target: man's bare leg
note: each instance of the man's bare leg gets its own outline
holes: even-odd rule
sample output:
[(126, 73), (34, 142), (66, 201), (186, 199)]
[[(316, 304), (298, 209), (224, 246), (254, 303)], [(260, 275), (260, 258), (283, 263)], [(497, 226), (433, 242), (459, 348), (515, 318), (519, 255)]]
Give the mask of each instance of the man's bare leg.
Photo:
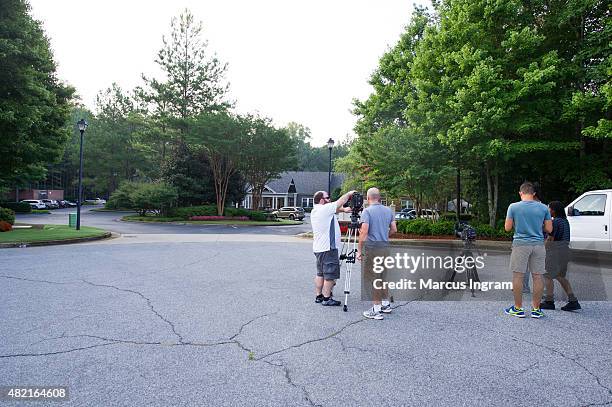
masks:
[(512, 288), (514, 298), (515, 308), (522, 308), (522, 291), (523, 285), (524, 273), (513, 272), (513, 290)]
[(539, 309), (544, 288), (543, 275), (541, 274), (532, 274), (533, 284), (533, 291), (532, 304), (534, 309)]
[(315, 286), (315, 295), (318, 296), (322, 294), (322, 292), (324, 284), (324, 278), (320, 276), (316, 276), (314, 280)]
[(573, 292), (573, 290), (568, 280), (564, 277), (559, 276), (557, 279), (562, 287), (566, 293), (568, 297), (568, 301), (576, 301), (576, 298)]
[(322, 289), (322, 293), (325, 298), (329, 298), (331, 296), (332, 290), (335, 284), (335, 280), (324, 280), (323, 286)]
[(546, 298), (545, 296), (546, 301), (554, 301), (554, 280), (547, 276), (544, 276), (544, 280), (546, 291)]

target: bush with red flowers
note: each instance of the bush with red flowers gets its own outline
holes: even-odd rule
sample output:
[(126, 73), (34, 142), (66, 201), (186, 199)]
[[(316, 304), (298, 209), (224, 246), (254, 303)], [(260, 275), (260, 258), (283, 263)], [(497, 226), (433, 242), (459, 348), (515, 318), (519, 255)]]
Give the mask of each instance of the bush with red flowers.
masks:
[(189, 217), (189, 220), (196, 221), (218, 221), (225, 220), (244, 221), (248, 221), (250, 217), (246, 216), (223, 216), (211, 215), (207, 215), (205, 216), (193, 216)]
[(0, 221), (0, 232), (7, 232), (12, 230), (12, 225), (9, 223), (5, 221)]

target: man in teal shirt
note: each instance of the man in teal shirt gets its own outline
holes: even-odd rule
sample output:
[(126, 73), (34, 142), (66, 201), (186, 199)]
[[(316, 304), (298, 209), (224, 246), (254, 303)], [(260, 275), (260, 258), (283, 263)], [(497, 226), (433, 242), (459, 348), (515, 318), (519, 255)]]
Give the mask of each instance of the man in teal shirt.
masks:
[(550, 214), (546, 206), (534, 199), (535, 190), (532, 183), (526, 182), (521, 185), (519, 192), (522, 201), (511, 204), (508, 208), (505, 224), (505, 230), (509, 231), (514, 228), (512, 251), (510, 258), (510, 269), (513, 273), (513, 285), (514, 305), (506, 309), (504, 313), (519, 317), (525, 317), (525, 312), (522, 306), (522, 286), (525, 273), (530, 270), (533, 280), (533, 292), (531, 318), (539, 318), (544, 316), (540, 308), (540, 304), (544, 286), (542, 277), (545, 272), (545, 261), (546, 253), (544, 245), (544, 232), (552, 233), (552, 222)]

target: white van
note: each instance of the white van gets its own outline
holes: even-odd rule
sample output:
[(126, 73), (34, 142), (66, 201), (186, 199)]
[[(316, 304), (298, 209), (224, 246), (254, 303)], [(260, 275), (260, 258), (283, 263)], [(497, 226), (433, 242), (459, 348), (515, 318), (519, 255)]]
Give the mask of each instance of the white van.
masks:
[(598, 190), (586, 192), (572, 202), (566, 207), (566, 211), (571, 230), (571, 247), (575, 249), (603, 251), (612, 252), (611, 228), (612, 216), (612, 189)]

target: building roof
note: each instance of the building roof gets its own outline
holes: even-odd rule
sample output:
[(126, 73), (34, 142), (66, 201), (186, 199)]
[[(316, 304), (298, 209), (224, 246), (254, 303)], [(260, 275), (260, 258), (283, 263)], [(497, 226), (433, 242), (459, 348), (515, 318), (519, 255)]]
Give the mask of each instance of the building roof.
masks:
[[(267, 185), (267, 187), (277, 193), (287, 193), (293, 180), (296, 191), (299, 194), (314, 195), (314, 193), (320, 190), (326, 190), (328, 185), (328, 172), (311, 172), (289, 171), (287, 172), (281, 173), (279, 178), (270, 181)], [(331, 181), (332, 190), (342, 186), (346, 175), (342, 173), (332, 173), (332, 183)]]

